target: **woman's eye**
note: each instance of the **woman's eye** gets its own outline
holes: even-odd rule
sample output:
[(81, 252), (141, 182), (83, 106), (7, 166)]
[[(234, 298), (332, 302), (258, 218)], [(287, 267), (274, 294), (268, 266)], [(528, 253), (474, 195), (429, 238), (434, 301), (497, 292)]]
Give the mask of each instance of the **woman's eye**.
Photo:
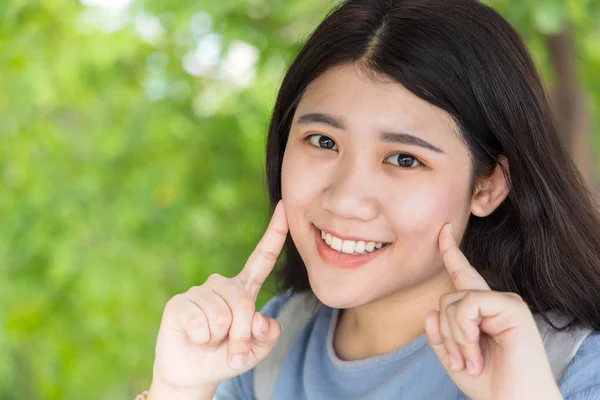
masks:
[(413, 156), (407, 154), (399, 153), (391, 156), (385, 159), (385, 162), (394, 165), (404, 168), (414, 168), (418, 166), (422, 165), (418, 159)]
[(314, 147), (319, 147), (324, 149), (337, 150), (337, 146), (335, 142), (330, 138), (326, 136), (318, 134), (313, 134), (308, 137), (312, 145), (316, 146)]

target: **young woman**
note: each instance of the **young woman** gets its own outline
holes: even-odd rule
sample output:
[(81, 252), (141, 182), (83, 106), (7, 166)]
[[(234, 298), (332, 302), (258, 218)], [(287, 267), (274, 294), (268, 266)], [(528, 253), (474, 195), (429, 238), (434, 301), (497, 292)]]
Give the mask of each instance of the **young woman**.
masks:
[[(317, 28), (287, 72), (275, 105), (268, 138), (267, 165), (270, 198), (275, 209), (269, 228), (239, 275), (230, 279), (217, 275), (168, 301), (159, 330), (150, 399), (254, 399), (254, 369), (287, 334), (275, 319), (293, 297), (309, 291), (322, 305), (302, 330), (277, 371), (273, 399), (546, 399), (600, 399), (600, 262), (600, 222), (595, 207), (574, 166), (559, 143), (546, 96), (529, 54), (513, 29), (493, 10), (473, 0), (350, 0), (341, 3)], [(535, 317), (559, 329), (591, 328), (557, 383)], [(282, 292), (256, 313), (255, 299), (284, 245), (286, 258), (276, 273)], [(567, 325), (558, 326), (550, 313), (567, 317)]]

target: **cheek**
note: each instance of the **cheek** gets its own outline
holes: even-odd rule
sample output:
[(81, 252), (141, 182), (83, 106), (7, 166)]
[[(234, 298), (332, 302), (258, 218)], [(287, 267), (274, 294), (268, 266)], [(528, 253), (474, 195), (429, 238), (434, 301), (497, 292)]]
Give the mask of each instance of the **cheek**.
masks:
[(407, 193), (399, 193), (394, 202), (397, 206), (394, 211), (397, 224), (405, 234), (409, 232), (415, 234), (415, 239), (431, 236), (435, 240), (443, 225), (448, 222), (458, 223), (463, 220), (466, 212), (468, 213), (468, 198), (466, 185), (459, 185), (454, 182), (447, 181), (428, 185), (412, 191), (412, 195)]
[(319, 185), (321, 181), (315, 173), (315, 166), (308, 162), (303, 154), (292, 146), (288, 146), (285, 151), (282, 166), (281, 182), (282, 190), (282, 197), (285, 207), (292, 236), (300, 224), (305, 218), (306, 214), (310, 209), (311, 204), (315, 201), (320, 190)]
[(285, 151), (282, 166), (281, 180), (282, 192), (282, 198), (286, 207), (291, 209), (303, 203), (304, 203), (303, 195), (304, 191), (302, 187), (302, 176), (306, 174), (302, 161), (294, 150), (288, 146)]
[(305, 205), (314, 200), (322, 190), (325, 182), (323, 171), (323, 166), (312, 157), (312, 158), (301, 148), (301, 144), (294, 143), (288, 145), (285, 150), (282, 166), (282, 196), (284, 203), (297, 206), (301, 205)]

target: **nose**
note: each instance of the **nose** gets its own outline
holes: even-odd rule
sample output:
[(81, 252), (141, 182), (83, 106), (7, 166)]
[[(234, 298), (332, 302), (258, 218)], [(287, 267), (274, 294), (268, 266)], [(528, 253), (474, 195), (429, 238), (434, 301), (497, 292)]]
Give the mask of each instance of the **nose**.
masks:
[(375, 219), (379, 212), (377, 196), (377, 191), (374, 184), (373, 174), (363, 165), (356, 162), (341, 163), (333, 175), (332, 173), (329, 185), (324, 188), (322, 199), (322, 204), (323, 208), (341, 219), (354, 219), (364, 221), (369, 221)]

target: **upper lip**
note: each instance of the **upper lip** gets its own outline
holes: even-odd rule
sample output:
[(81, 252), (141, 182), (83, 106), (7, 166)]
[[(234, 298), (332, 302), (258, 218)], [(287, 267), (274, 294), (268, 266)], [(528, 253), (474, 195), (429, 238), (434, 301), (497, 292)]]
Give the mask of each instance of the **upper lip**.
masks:
[(385, 241), (372, 240), (360, 237), (356, 236), (349, 235), (351, 236), (345, 236), (338, 233), (332, 230), (328, 229), (323, 229), (315, 225), (316, 228), (320, 230), (330, 234), (342, 240), (346, 240), (358, 242), (358, 241), (362, 241), (366, 243), (372, 242), (377, 243), (389, 243)]

